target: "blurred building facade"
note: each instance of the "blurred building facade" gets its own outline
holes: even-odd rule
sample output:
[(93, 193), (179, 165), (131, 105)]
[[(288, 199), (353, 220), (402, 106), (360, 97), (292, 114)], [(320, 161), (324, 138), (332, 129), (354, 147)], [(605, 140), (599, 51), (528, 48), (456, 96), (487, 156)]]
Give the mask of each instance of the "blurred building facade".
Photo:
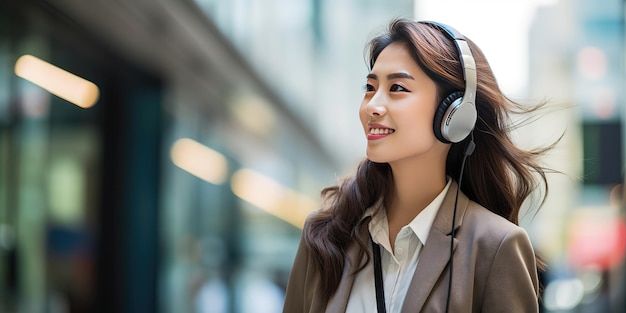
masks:
[[(357, 115), (365, 69), (363, 46), (373, 28), (394, 17), (412, 15), (412, 1), (398, 1), (394, 9), (369, 1), (344, 1), (340, 6), (320, 1), (133, 1), (0, 1), (0, 304), (1, 312), (278, 312), (304, 217), (317, 206), (320, 190), (350, 171), (362, 154), (364, 141), (353, 139), (360, 133)], [(94, 87), (97, 101), (84, 108), (53, 88), (63, 75), (79, 77), (82, 83)], [(36, 65), (55, 70), (43, 78), (27, 76)]]
[[(365, 144), (357, 114), (366, 70), (364, 43), (393, 17), (413, 17), (417, 1), (236, 0), (133, 0), (0, 0), (0, 312), (279, 312), (286, 282), (305, 215), (317, 207), (320, 190), (350, 173), (363, 155)], [(554, 110), (531, 127), (520, 129), (520, 142), (530, 147), (557, 139), (565, 129), (564, 137), (546, 163), (566, 175), (550, 175), (550, 195), (542, 210), (525, 224), (538, 250), (550, 262), (543, 310), (550, 312), (623, 312), (623, 241), (618, 241), (623, 207), (610, 202), (624, 176), (624, 41), (624, 3), (619, 0), (560, 0), (538, 8), (530, 30), (528, 97), (532, 99), (548, 98)], [(97, 87), (97, 100), (87, 109), (35, 84), (20, 68), (30, 60), (39, 60), (85, 79)], [(47, 74), (51, 89), (59, 78)]]

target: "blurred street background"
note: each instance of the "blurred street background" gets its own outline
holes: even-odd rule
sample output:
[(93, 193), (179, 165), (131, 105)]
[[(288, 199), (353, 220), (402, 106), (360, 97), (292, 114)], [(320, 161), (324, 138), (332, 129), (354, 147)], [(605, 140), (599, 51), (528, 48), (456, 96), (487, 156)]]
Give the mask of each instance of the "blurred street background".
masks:
[(366, 142), (357, 116), (367, 72), (363, 46), (395, 17), (440, 21), (454, 27), (478, 44), (486, 55), (505, 94), (524, 103), (549, 102), (546, 112), (514, 132), (517, 143), (531, 150), (563, 138), (543, 162), (562, 174), (549, 174), (549, 196), (540, 211), (527, 210), (521, 222), (549, 267), (543, 278), (542, 312), (626, 312), (624, 195), (626, 34), (624, 20), (626, 8), (623, 0), (177, 0), (0, 0), (0, 313), (143, 312), (176, 313), (280, 313), (284, 291), (305, 216), (319, 205), (319, 190), (352, 173), (364, 155)]

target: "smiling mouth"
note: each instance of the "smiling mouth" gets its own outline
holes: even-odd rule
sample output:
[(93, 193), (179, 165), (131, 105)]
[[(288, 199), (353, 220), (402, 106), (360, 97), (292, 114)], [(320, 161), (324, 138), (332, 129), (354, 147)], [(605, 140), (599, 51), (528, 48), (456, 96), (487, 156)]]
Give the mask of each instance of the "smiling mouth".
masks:
[(385, 135), (394, 133), (395, 131), (394, 129), (384, 128), (370, 128), (369, 134), (372, 135)]

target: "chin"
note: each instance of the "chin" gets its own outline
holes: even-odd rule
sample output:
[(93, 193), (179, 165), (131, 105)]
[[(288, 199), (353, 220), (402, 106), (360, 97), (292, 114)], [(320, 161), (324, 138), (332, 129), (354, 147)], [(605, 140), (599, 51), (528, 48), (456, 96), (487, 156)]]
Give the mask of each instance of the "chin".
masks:
[(388, 158), (378, 155), (369, 153), (366, 153), (366, 156), (369, 161), (376, 163), (388, 163)]

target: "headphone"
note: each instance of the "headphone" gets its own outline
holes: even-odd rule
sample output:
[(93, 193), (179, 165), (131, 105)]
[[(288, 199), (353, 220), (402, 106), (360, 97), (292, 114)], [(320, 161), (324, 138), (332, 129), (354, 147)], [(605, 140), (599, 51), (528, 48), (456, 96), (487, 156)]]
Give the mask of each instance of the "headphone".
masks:
[(445, 143), (457, 143), (463, 140), (470, 134), (474, 127), (477, 119), (477, 112), (475, 104), (475, 99), (477, 87), (477, 78), (475, 61), (465, 37), (455, 29), (447, 25), (431, 21), (420, 21), (419, 23), (431, 25), (440, 30), (454, 41), (462, 67), (465, 84), (465, 90), (454, 92), (444, 98), (437, 108), (433, 125), (434, 133), (439, 140)]

